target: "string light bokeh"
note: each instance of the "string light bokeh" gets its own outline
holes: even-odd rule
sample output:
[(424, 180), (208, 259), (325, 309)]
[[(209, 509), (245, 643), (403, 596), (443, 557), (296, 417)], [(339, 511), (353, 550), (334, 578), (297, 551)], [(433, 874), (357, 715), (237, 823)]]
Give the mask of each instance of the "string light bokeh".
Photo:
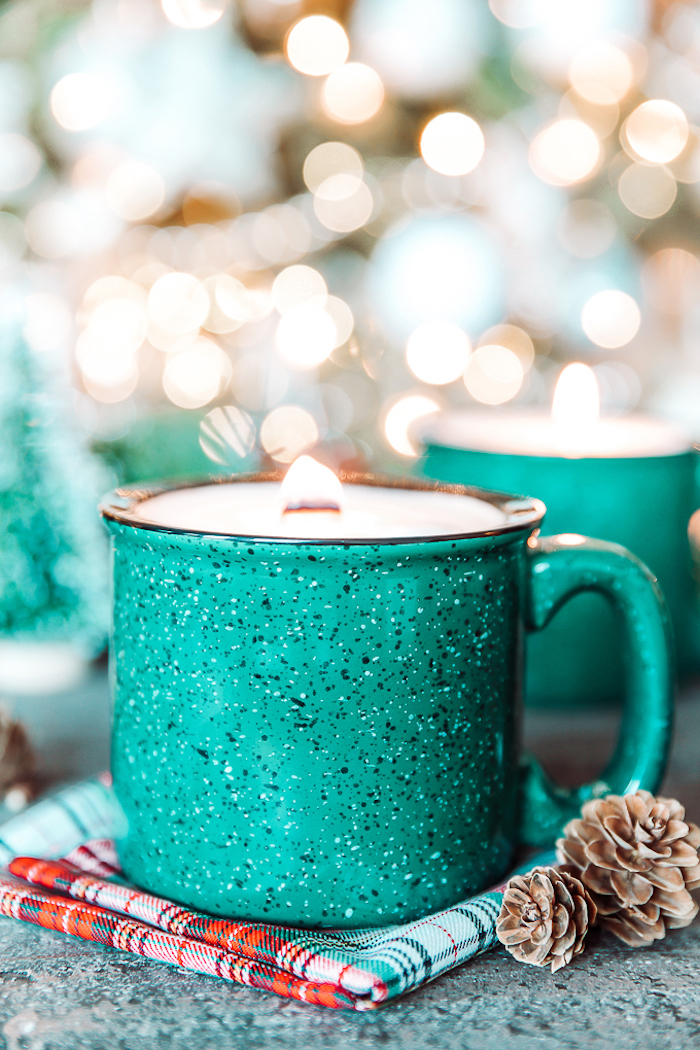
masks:
[(13, 0), (0, 9), (0, 268), (24, 302), (26, 338), (34, 352), (53, 358), (75, 389), (76, 417), (121, 479), (287, 463), (311, 449), (335, 467), (409, 468), (419, 451), (411, 429), (422, 416), (456, 407), (550, 405), (556, 380), (569, 361), (586, 362), (597, 383), (603, 413), (623, 413), (639, 405), (676, 419), (700, 437), (700, 235), (700, 94), (694, 45), (700, 31), (700, 6), (681, 2), (554, 0), (337, 0), (161, 0)]

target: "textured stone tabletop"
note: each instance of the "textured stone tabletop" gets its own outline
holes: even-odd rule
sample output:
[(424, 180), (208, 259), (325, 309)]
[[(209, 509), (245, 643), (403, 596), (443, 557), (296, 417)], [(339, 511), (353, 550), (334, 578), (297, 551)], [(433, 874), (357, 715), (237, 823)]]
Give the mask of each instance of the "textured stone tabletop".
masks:
[[(212, 978), (181, 972), (168, 966), (0, 918), (0, 1046), (15, 1050), (222, 1050), (385, 1048), (471, 1050), (561, 1050), (577, 1048), (588, 1050), (676, 1050), (700, 1046), (700, 922), (647, 949), (632, 952), (609, 935), (595, 934), (582, 958), (555, 975), (518, 964), (500, 951), (489, 953), (386, 1008), (370, 1014), (345, 1014), (300, 1004)], [(83, 688), (67, 696), (17, 701), (13, 706), (32, 731), (45, 769), (53, 778), (81, 775), (103, 768), (107, 760), (107, 701), (104, 675), (96, 672)], [(528, 742), (554, 774), (573, 783), (599, 768), (614, 736), (616, 719), (611, 713), (535, 713), (528, 716)], [(700, 822), (700, 691), (687, 691), (679, 705), (673, 757), (665, 788), (686, 803), (690, 817)]]

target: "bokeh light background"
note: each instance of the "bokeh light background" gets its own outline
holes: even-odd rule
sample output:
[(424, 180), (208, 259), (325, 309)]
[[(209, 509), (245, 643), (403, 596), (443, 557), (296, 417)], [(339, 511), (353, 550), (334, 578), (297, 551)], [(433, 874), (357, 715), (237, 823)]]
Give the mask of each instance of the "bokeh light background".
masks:
[(29, 347), (74, 386), (75, 418), (119, 481), (286, 464), (308, 450), (335, 467), (409, 469), (417, 454), (410, 427), (420, 416), (452, 407), (549, 405), (562, 367), (577, 360), (594, 368), (603, 413), (620, 415), (638, 406), (674, 419), (700, 435), (700, 4), (659, 0), (238, 0), (15, 0), (0, 7), (0, 271), (25, 310), (24, 331)]

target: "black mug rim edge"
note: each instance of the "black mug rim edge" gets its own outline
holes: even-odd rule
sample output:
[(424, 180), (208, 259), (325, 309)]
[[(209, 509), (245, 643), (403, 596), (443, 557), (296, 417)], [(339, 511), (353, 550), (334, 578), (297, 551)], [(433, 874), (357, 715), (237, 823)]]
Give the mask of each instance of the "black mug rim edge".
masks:
[(487, 538), (533, 530), (541, 524), (546, 512), (546, 504), (534, 497), (510, 494), (484, 488), (409, 476), (371, 473), (337, 472), (341, 483), (420, 491), (435, 491), (468, 496), (487, 502), (509, 516), (518, 518), (497, 528), (459, 533), (422, 536), (358, 538), (304, 538), (280, 536), (263, 536), (182, 528), (151, 522), (135, 517), (134, 510), (141, 503), (150, 498), (168, 492), (220, 484), (255, 482), (280, 482), (285, 474), (281, 471), (265, 471), (212, 476), (200, 479), (119, 486), (100, 500), (97, 508), (104, 519), (137, 529), (175, 535), (185, 535), (261, 543), (344, 547), (358, 545), (375, 547), (400, 544), (450, 542), (455, 540)]

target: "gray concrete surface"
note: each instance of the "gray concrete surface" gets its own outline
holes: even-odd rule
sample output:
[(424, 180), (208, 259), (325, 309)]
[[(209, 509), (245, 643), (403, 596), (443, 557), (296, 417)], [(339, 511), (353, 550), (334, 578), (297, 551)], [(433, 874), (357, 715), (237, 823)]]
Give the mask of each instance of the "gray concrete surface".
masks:
[[(458, 1050), (677, 1050), (700, 1047), (700, 922), (651, 948), (633, 952), (608, 935), (595, 934), (583, 958), (555, 975), (517, 964), (502, 951), (487, 954), (376, 1013), (355, 1015), (306, 1006), (207, 977), (184, 973), (170, 967), (0, 918), (0, 1045), (10, 1050), (262, 1050), (308, 1048), (312, 1050), (454, 1048)], [(30, 726), (35, 718), (42, 734), (40, 752), (45, 768), (54, 775), (81, 775), (103, 767), (106, 757), (106, 689), (103, 675), (97, 674), (73, 696), (13, 705), (17, 715), (24, 710)], [(597, 771), (612, 743), (616, 714), (535, 712), (528, 717), (528, 744), (560, 778), (574, 782)], [(676, 738), (666, 789), (686, 802), (690, 817), (700, 821), (700, 688), (686, 690), (678, 709)]]

